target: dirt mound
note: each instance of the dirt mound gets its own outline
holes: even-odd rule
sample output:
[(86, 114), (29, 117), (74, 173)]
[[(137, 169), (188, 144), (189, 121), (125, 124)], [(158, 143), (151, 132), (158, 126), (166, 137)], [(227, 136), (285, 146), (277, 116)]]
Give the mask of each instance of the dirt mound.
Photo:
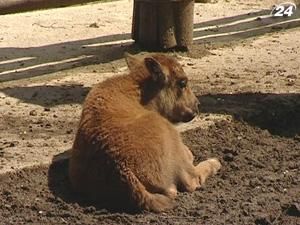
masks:
[(213, 94), (203, 95), (199, 97), (201, 104), (201, 111), (205, 113), (210, 113), (227, 114), (231, 115), (238, 120), (246, 121), (250, 124), (267, 130), (274, 135), (279, 135), (289, 137), (300, 135), (300, 94), (283, 94), (261, 93), (235, 93), (233, 94)]
[(221, 159), (223, 167), (218, 175), (208, 180), (207, 184), (198, 191), (191, 194), (181, 193), (177, 199), (177, 206), (171, 211), (161, 214), (156, 214), (145, 212), (136, 214), (119, 211), (113, 211), (106, 209), (102, 206), (88, 202), (72, 193), (68, 182), (67, 169), (67, 160), (54, 163), (49, 167), (45, 166), (36, 167), (6, 174), (0, 177), (0, 224), (136, 224), (254, 224), (264, 225), (269, 224), (300, 224), (300, 179), (299, 175), (300, 161), (300, 140), (297, 136), (293, 138), (271, 134), (266, 130), (255, 128), (243, 122), (220, 122), (208, 129), (198, 129), (189, 131), (183, 134), (185, 142), (192, 149), (197, 161), (210, 157), (217, 157)]

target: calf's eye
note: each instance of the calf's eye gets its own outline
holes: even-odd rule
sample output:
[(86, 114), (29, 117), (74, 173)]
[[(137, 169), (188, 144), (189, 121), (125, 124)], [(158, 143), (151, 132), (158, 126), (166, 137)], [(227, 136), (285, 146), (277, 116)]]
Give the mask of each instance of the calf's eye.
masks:
[(188, 87), (187, 86), (187, 80), (185, 79), (180, 80), (178, 82), (178, 86), (183, 89), (184, 88)]

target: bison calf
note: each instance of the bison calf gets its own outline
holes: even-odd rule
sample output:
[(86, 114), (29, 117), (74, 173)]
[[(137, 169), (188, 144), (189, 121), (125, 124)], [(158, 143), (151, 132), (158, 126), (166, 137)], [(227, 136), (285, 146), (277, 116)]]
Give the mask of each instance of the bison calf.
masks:
[(207, 177), (217, 172), (221, 166), (217, 159), (209, 159), (194, 166), (192, 153), (183, 143), (179, 134), (172, 124), (178, 122), (187, 122), (193, 119), (198, 111), (198, 101), (189, 86), (188, 79), (182, 68), (174, 58), (158, 54), (153, 54), (140, 59), (127, 55), (127, 63), (130, 69), (129, 74), (112, 78), (93, 87), (86, 99), (84, 104), (78, 131), (74, 143), (69, 168), (69, 177), (74, 190), (98, 201), (104, 200), (130, 203), (139, 209), (144, 209), (158, 212), (166, 210), (172, 207), (173, 200), (177, 194), (177, 190), (191, 192), (203, 184)]

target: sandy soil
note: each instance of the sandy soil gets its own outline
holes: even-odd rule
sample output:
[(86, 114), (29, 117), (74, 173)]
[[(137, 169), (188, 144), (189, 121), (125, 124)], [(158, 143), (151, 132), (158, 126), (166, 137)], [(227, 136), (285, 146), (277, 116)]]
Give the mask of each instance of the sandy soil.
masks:
[[(0, 212), (2, 224), (179, 224), (205, 224), (209, 225), (230, 224), (251, 224), (264, 225), (279, 224), (283, 225), (300, 224), (300, 213), (299, 208), (300, 188), (299, 165), (300, 138), (286, 138), (282, 136), (273, 135), (269, 132), (249, 125), (248, 123), (222, 121), (206, 129), (198, 128), (184, 133), (184, 140), (196, 156), (197, 161), (203, 160), (208, 157), (217, 156), (224, 166), (217, 176), (208, 180), (206, 185), (194, 193), (183, 193), (178, 196), (176, 207), (168, 212), (160, 214), (155, 214), (147, 212), (138, 213), (131, 211), (127, 208), (125, 212), (119, 209), (106, 208), (106, 203), (96, 204), (88, 201), (73, 193), (68, 182), (67, 170), (68, 160), (51, 163), (51, 166), (39, 166), (0, 176), (1, 183), (0, 190)], [(300, 120), (298, 115), (298, 125)]]
[[(10, 173), (2, 175), (0, 189), (1, 199), (0, 220), (8, 224), (61, 224), (94, 224), (99, 220), (110, 224), (114, 223), (129, 224), (133, 223), (174, 224), (300, 224), (299, 214), (300, 194), (299, 168), (300, 102), (300, 28), (299, 10), (292, 18), (272, 18), (268, 16), (272, 5), (281, 1), (255, 1), (221, 0), (216, 3), (196, 4), (194, 37), (195, 43), (190, 53), (170, 53), (178, 58), (191, 78), (194, 89), (202, 104), (200, 116), (192, 123), (178, 126), (183, 133), (187, 144), (192, 148), (198, 160), (214, 155), (223, 159), (224, 168), (218, 176), (214, 178), (200, 191), (192, 195), (183, 194), (178, 199), (178, 207), (171, 212), (159, 216), (146, 213), (141, 215), (115, 214), (87, 204), (75, 204), (76, 198), (70, 194), (65, 170), (66, 162), (47, 168), (49, 163), (71, 147), (83, 100), (93, 84), (126, 71), (123, 52), (139, 53), (140, 49), (130, 40), (132, 1), (123, 0), (115, 2), (91, 4), (80, 6), (19, 14), (0, 16), (0, 173)], [(32, 165), (41, 165), (36, 169), (19, 170)]]

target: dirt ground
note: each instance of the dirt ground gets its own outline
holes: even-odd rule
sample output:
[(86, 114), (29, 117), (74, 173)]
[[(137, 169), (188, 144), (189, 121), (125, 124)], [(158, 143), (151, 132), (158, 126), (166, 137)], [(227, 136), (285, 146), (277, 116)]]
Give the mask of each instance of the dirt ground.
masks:
[(222, 170), (198, 191), (192, 194), (182, 193), (177, 199), (177, 205), (173, 210), (160, 214), (145, 212), (136, 214), (105, 209), (105, 205), (93, 204), (72, 193), (66, 172), (68, 160), (63, 160), (71, 147), (81, 110), (81, 104), (93, 84), (127, 71), (123, 55), (126, 50), (137, 55), (141, 50), (130, 40), (132, 1), (122, 0), (108, 3), (97, 3), (80, 6), (19, 14), (0, 16), (0, 207), (0, 224), (211, 224), (251, 224), (268, 225), (275, 224), (296, 225), (300, 223), (300, 27), (299, 9), (293, 17), (273, 19), (268, 16), (272, 5), (282, 1), (258, 1), (220, 0), (215, 3), (196, 3), (195, 10), (194, 45), (189, 53), (168, 53), (177, 57), (190, 77), (193, 88), (201, 103), (200, 114), (192, 123), (178, 125), (186, 144), (191, 148), (197, 161), (210, 157), (218, 157), (223, 165)]

